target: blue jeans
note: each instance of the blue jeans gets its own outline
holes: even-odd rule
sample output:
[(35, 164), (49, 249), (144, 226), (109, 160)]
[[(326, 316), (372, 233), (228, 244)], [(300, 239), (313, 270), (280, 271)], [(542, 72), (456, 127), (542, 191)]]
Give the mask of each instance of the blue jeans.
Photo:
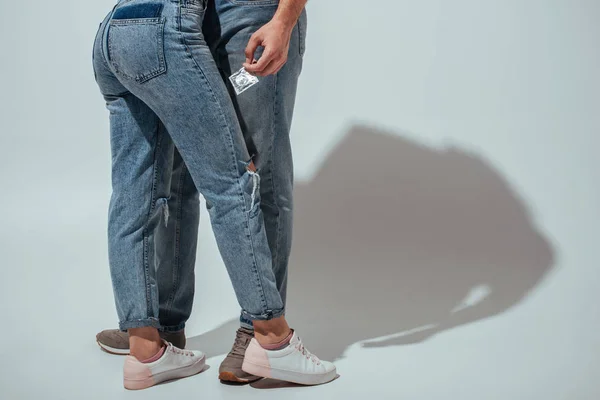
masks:
[[(109, 259), (121, 329), (151, 325), (169, 331), (182, 329), (191, 312), (194, 288), (194, 270), (199, 210), (198, 189), (205, 197), (217, 243), (242, 310), (243, 325), (253, 320), (274, 318), (283, 314), (291, 227), (291, 194), (292, 172), (288, 136), (297, 78), (300, 72), (304, 38), (300, 21), (292, 40), (298, 55), (290, 53), (290, 62), (277, 76), (266, 78), (232, 104), (222, 78), (242, 65), (244, 48), (251, 33), (271, 18), (277, 2), (218, 1), (207, 9), (205, 0), (122, 0), (101, 24), (94, 47), (94, 68), (97, 81), (110, 111), (113, 191), (109, 214)], [(239, 26), (239, 12), (262, 16), (255, 26)], [(258, 175), (246, 169), (253, 153)], [(268, 81), (273, 89), (262, 90)], [(236, 107), (244, 133), (236, 117)], [(254, 115), (268, 109), (267, 115)], [(237, 51), (229, 46), (237, 42)]]
[[(301, 72), (305, 45), (307, 22), (306, 11), (303, 11), (292, 33), (287, 63), (277, 74), (260, 78), (260, 83), (237, 98), (229, 84), (229, 88), (249, 151), (261, 173), (261, 204), (277, 286), (285, 307), (287, 288), (288, 266), (292, 240), (293, 204), (293, 161), (290, 140), (290, 131), (296, 96), (297, 83)], [(253, 33), (271, 20), (277, 10), (278, 0), (216, 0), (210, 1), (205, 18), (205, 36), (224, 79), (236, 71), (245, 60), (244, 51)], [(252, 329), (251, 322), (242, 311), (240, 319), (242, 326)]]

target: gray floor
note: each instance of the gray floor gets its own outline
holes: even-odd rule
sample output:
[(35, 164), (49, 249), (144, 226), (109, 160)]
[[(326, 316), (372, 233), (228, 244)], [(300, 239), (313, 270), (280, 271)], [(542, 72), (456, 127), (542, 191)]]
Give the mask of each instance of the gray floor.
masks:
[[(111, 1), (88, 4), (72, 1), (40, 2), (28, 12), (28, 25), (40, 28), (23, 34), (28, 47), (4, 35), (2, 45), (19, 63), (4, 63), (0, 177), (2, 185), (0, 239), (3, 262), (0, 284), (3, 328), (0, 332), (0, 398), (12, 399), (197, 398), (436, 399), (592, 400), (600, 398), (600, 311), (600, 273), (597, 260), (600, 193), (600, 115), (599, 3), (585, 0), (519, 1), (381, 1), (376, 8), (356, 0), (311, 2), (308, 47), (293, 132), (297, 182), (293, 257), (291, 263), (288, 317), (310, 349), (323, 358), (335, 360), (341, 377), (329, 385), (307, 388), (267, 380), (243, 387), (222, 385), (216, 380), (218, 366), (233, 339), (237, 306), (210, 230), (207, 213), (202, 209), (194, 315), (188, 324), (189, 346), (207, 352), (209, 368), (200, 375), (140, 392), (125, 392), (120, 379), (123, 359), (100, 352), (93, 339), (98, 330), (116, 325), (106, 254), (105, 223), (110, 187), (106, 113), (90, 75), (88, 47), (98, 20)], [(5, 27), (18, 23), (6, 16), (22, 15), (21, 5), (2, 2), (0, 16)], [(49, 46), (38, 45), (48, 35)]]

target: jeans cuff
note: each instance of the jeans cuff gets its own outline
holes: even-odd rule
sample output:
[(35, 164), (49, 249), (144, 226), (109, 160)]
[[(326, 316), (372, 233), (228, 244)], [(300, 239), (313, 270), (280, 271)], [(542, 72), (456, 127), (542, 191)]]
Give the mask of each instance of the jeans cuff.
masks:
[(161, 328), (158, 318), (148, 318), (146, 319), (131, 320), (123, 321), (119, 321), (119, 328), (121, 331), (125, 331), (129, 329), (136, 328), (151, 327), (159, 329)]
[(166, 332), (171, 333), (178, 332), (184, 330), (185, 326), (185, 322), (180, 323), (180, 324), (172, 326), (162, 326), (160, 329), (161, 332)]
[(266, 310), (259, 314), (252, 314), (244, 310), (241, 311), (241, 321), (246, 320), (252, 321), (259, 320), (269, 320), (283, 316), (285, 312), (284, 308), (276, 310)]
[(241, 327), (250, 330), (254, 330), (254, 328), (252, 322), (252, 321), (245, 317), (243, 313), (242, 313), (239, 318)]

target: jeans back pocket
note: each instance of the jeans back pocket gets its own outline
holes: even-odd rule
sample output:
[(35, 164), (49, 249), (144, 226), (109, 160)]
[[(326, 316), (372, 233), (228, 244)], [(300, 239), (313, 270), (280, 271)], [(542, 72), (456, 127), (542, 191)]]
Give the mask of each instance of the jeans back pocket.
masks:
[(161, 18), (162, 4), (143, 3), (117, 8), (109, 24), (108, 31), (108, 59), (117, 74), (128, 79), (132, 79), (139, 83), (145, 82), (166, 72), (166, 67), (164, 45), (164, 33), (165, 19)]

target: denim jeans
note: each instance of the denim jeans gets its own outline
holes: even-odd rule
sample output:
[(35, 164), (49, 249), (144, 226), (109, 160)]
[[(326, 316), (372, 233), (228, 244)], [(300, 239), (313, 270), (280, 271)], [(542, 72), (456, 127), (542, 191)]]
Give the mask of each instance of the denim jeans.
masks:
[[(292, 219), (293, 162), (289, 135), (296, 96), (297, 83), (302, 67), (302, 58), (305, 48), (307, 17), (304, 11), (292, 33), (287, 64), (275, 75), (260, 78), (260, 83), (237, 98), (227, 78), (245, 62), (245, 49), (252, 34), (272, 19), (277, 8), (278, 0), (245, 1), (215, 0), (208, 2), (203, 24), (204, 37), (212, 52), (223, 79), (228, 85), (247, 146), (261, 175), (260, 195), (265, 227), (271, 252), (276, 283), (284, 304), (286, 299), (288, 262), (291, 249)], [(171, 217), (166, 225), (158, 226), (156, 239), (157, 259), (160, 312), (160, 321), (165, 331), (175, 331), (183, 329), (191, 313), (194, 290), (194, 280), (181, 281), (181, 276), (194, 274), (199, 208), (195, 201), (193, 182), (182, 175), (182, 179), (174, 180), (171, 187), (171, 199), (168, 204)], [(252, 329), (252, 323), (242, 312), (240, 318), (242, 326)]]
[[(289, 134), (291, 126), (298, 80), (301, 72), (305, 45), (307, 18), (304, 10), (292, 33), (287, 63), (277, 74), (260, 78), (260, 83), (236, 98), (229, 86), (249, 152), (254, 155), (254, 161), (261, 174), (261, 209), (263, 213), (277, 287), (285, 306), (287, 287), (288, 265), (292, 240), (293, 196), (293, 161)], [(245, 49), (253, 33), (271, 20), (277, 10), (278, 0), (217, 0), (210, 2), (205, 19), (205, 36), (224, 79), (236, 71), (245, 60)], [(252, 328), (251, 322), (241, 313), (241, 326)], [(255, 57), (260, 56), (260, 48)]]
[(168, 330), (180, 329), (191, 312), (194, 286), (194, 267), (198, 217), (198, 190), (205, 198), (216, 240), (246, 321), (271, 319), (283, 315), (284, 307), (273, 265), (269, 239), (262, 207), (263, 168), (256, 157), (257, 173), (248, 170), (251, 157), (232, 102), (202, 31), (206, 0), (121, 0), (101, 25), (94, 46), (94, 66), (95, 76), (110, 113), (113, 191), (109, 212), (109, 260), (118, 315), (121, 329), (150, 326)]

